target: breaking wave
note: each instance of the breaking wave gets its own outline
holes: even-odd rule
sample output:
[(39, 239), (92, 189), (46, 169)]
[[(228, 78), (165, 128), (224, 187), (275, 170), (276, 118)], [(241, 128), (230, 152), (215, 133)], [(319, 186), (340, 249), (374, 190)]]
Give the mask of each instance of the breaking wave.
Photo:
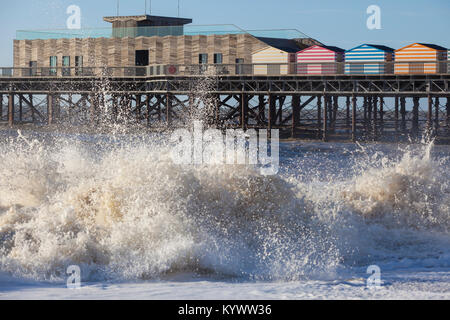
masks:
[(350, 174), (321, 176), (299, 164), (295, 157), (283, 159), (291, 168), (276, 176), (263, 177), (258, 170), (244, 166), (176, 166), (170, 158), (170, 146), (145, 138), (128, 141), (105, 141), (103, 137), (51, 139), (19, 135), (0, 144), (0, 271), (22, 278), (56, 281), (66, 279), (65, 269), (73, 264), (81, 266), (84, 281), (156, 279), (182, 273), (270, 281), (315, 278), (335, 278), (346, 269), (393, 262), (449, 267), (450, 263), (450, 175), (448, 159), (444, 157), (432, 158), (432, 143), (415, 150), (403, 150), (398, 157), (364, 155), (364, 149), (346, 156), (356, 161), (345, 161), (351, 167)]

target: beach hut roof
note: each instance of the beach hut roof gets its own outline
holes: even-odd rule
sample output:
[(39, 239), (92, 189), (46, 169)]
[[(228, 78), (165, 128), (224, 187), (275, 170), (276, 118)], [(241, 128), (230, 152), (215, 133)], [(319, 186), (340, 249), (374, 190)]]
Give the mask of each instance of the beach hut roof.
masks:
[(319, 45), (315, 45), (304, 49), (298, 52), (299, 53), (306, 51), (314, 47), (319, 47), (338, 53), (344, 53), (345, 51), (346, 50), (338, 47), (333, 46)]
[(405, 49), (414, 45), (417, 44), (433, 49), (439, 51), (447, 51), (448, 49), (438, 45), (433, 44), (421, 43), (414, 43), (407, 46), (401, 48), (395, 51), (399, 51)]
[(396, 50), (394, 49), (383, 45), (369, 44), (363, 44), (361, 45), (346, 51), (347, 52), (349, 52), (359, 48), (365, 45), (368, 46), (381, 50), (387, 52), (393, 52)]
[[(255, 37), (259, 40), (263, 42), (269, 46), (272, 47), (276, 48), (285, 52), (291, 53), (295, 53), (299, 51), (300, 49), (299, 47), (294, 40), (277, 38)], [(257, 52), (266, 49), (266, 48), (256, 51)]]
[(345, 49), (340, 48), (335, 46), (322, 46), (322, 47), (327, 49), (338, 53), (341, 53), (345, 52)]

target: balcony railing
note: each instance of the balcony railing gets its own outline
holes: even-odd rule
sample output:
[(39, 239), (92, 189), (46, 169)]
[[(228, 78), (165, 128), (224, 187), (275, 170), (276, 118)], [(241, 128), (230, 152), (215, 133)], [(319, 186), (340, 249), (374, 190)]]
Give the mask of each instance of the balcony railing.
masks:
[(170, 65), (164, 64), (141, 67), (137, 66), (113, 67), (44, 67), (22, 68), (0, 67), (0, 77), (8, 78), (19, 77), (33, 78), (46, 77), (64, 78), (75, 77), (147, 77), (170, 76), (194, 76), (198, 75), (221, 76), (291, 76), (295, 75), (304, 76), (363, 75), (404, 75), (427, 74), (450, 74), (450, 61), (430, 62), (401, 62), (397, 63), (391, 62), (368, 62), (308, 63), (264, 64), (220, 64)]

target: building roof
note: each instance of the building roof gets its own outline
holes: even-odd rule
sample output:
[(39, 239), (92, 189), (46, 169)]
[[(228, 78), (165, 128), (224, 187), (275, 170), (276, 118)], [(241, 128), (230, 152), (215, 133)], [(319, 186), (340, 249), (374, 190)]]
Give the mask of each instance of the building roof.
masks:
[(329, 46), (323, 45), (320, 47), (322, 47), (331, 51), (333, 51), (339, 53), (343, 53), (347, 50), (334, 46)]
[(447, 51), (448, 49), (444, 47), (437, 45), (433, 44), (419, 43), (417, 44), (422, 45), (430, 48), (433, 49), (440, 51)]
[(410, 47), (415, 45), (419, 45), (427, 47), (434, 50), (441, 51), (446, 51), (449, 49), (440, 46), (438, 45), (431, 44), (419, 43), (415, 43), (411, 44), (396, 50), (396, 52), (398, 52), (406, 49)]
[(386, 52), (393, 52), (396, 50), (394, 49), (393, 48), (382, 45), (371, 44), (367, 44), (367, 45), (378, 49)]
[(368, 46), (378, 49), (382, 51), (394, 53), (395, 49), (382, 45), (370, 44), (363, 44), (361, 45), (346, 51), (347, 52), (349, 52), (359, 48), (365, 45)]
[(144, 22), (148, 22), (155, 26), (168, 26), (166, 25), (178, 26), (187, 24), (192, 23), (192, 19), (181, 18), (169, 17), (158, 16), (148, 15), (140, 15), (138, 16), (118, 16), (104, 17), (103, 20), (110, 23), (128, 21)]
[(300, 53), (308, 50), (314, 47), (319, 47), (338, 53), (344, 53), (345, 51), (346, 50), (338, 47), (333, 46), (319, 45), (313, 45), (298, 52)]
[(279, 49), (283, 51), (291, 53), (295, 53), (299, 51), (300, 47), (298, 46), (294, 40), (277, 38), (255, 37), (259, 40), (263, 42), (269, 46)]

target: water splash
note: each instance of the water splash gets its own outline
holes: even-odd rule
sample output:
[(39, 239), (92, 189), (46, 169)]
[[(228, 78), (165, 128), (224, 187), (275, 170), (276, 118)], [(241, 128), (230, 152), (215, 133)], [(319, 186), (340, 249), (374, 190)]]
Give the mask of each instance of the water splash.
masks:
[(91, 138), (87, 143), (78, 137), (50, 140), (20, 135), (19, 139), (10, 139), (0, 145), (0, 161), (3, 165), (0, 181), (0, 270), (16, 276), (40, 280), (63, 280), (67, 266), (75, 264), (82, 266), (84, 280), (133, 280), (157, 278), (179, 273), (210, 274), (256, 280), (292, 280), (308, 278), (335, 278), (341, 270), (373, 262), (391, 261), (397, 259), (435, 259), (437, 265), (448, 265), (450, 194), (448, 162), (442, 163), (431, 156), (432, 144), (419, 151), (407, 150), (397, 159), (382, 156), (359, 158), (353, 174), (346, 178), (323, 180), (319, 177), (303, 180), (293, 173), (270, 177), (261, 176), (258, 171), (244, 166), (176, 166), (171, 159), (169, 146), (154, 141), (153, 136), (132, 141), (110, 141), (101, 136)]

